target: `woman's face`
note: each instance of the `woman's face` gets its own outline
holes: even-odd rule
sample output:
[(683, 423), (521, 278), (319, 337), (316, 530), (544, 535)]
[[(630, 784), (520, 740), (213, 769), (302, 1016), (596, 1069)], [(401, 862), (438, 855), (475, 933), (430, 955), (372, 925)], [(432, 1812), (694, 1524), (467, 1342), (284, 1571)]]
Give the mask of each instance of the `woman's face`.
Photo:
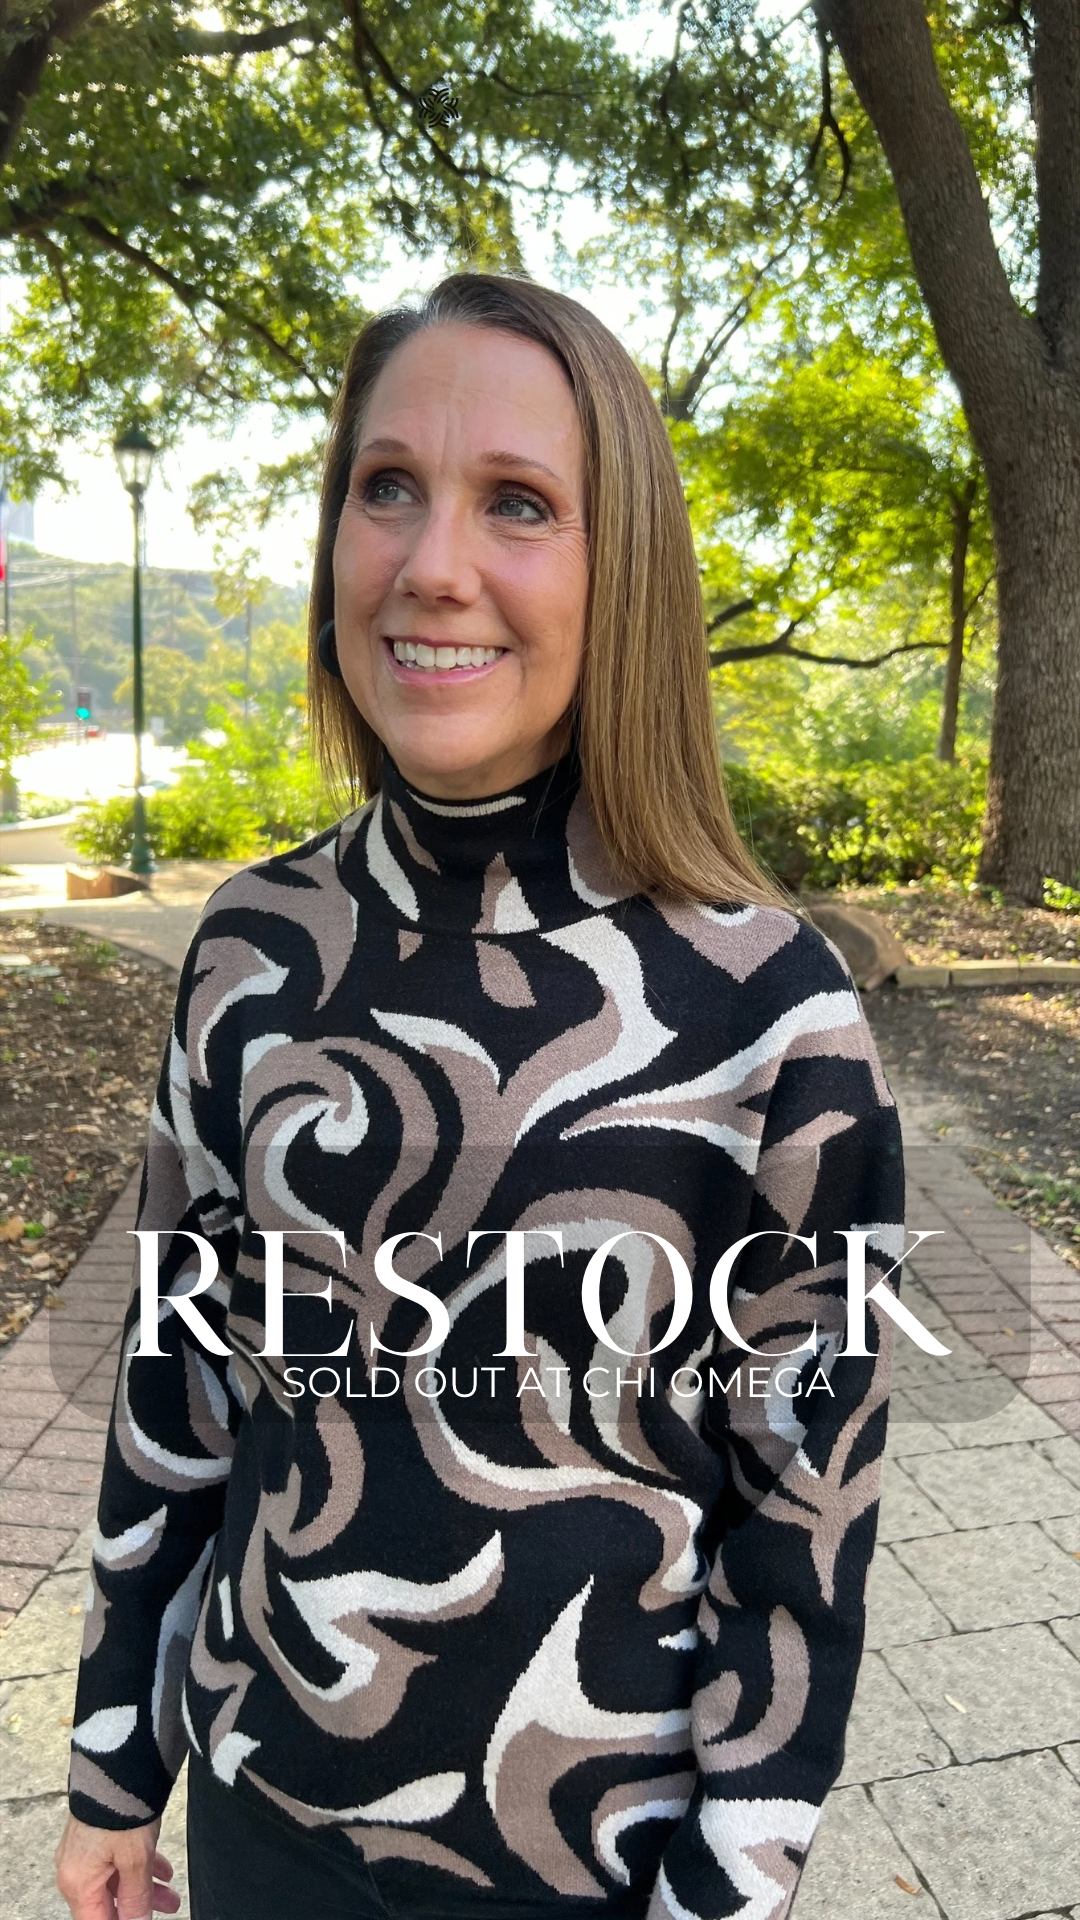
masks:
[(371, 392), (334, 548), (335, 615), (338, 657), (347, 691), (410, 783), (438, 798), (483, 797), (516, 785), (555, 761), (568, 743), (568, 709), (579, 677), (588, 586), (584, 445), (573, 394), (561, 367), (545, 348), (509, 332), (446, 324), (414, 336), (391, 355)]

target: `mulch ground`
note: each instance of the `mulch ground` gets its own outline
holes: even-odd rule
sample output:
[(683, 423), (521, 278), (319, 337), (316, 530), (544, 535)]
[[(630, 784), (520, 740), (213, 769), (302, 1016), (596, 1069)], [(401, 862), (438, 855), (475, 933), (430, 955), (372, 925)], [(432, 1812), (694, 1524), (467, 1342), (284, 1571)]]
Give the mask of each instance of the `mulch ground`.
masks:
[[(1080, 1267), (1080, 987), (1038, 986), (1022, 990), (964, 988), (937, 993), (888, 985), (864, 995), (864, 1005), (886, 1069), (909, 1072), (938, 1094), (959, 1103), (970, 1138), (956, 1144), (981, 1178), (1075, 1266)], [(894, 891), (850, 889), (840, 897), (873, 910), (888, 922), (914, 962), (930, 964), (969, 958), (1080, 959), (1080, 914), (994, 906), (991, 901), (961, 889), (909, 887)]]
[(915, 884), (895, 889), (856, 888), (839, 892), (836, 898), (868, 908), (886, 919), (906, 949), (912, 964), (931, 964), (978, 958), (1066, 961), (1080, 960), (1080, 914), (1041, 909), (995, 906), (990, 899), (963, 887), (931, 887)]
[(45, 926), (35, 917), (0, 916), (0, 1344), (16, 1335), (40, 1306), (63, 1304), (58, 1284), (97, 1229), (144, 1153), (150, 1109), (175, 998), (177, 976), (167, 969), (72, 929)]

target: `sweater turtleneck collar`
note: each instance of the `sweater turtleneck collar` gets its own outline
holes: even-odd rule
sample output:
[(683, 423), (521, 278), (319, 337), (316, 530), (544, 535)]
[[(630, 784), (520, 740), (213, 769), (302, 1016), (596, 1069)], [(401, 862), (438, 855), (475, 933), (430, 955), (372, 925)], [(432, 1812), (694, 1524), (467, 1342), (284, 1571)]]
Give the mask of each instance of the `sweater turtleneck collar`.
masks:
[(569, 923), (632, 892), (614, 880), (583, 798), (579, 757), (572, 749), (562, 759), (506, 792), (476, 800), (450, 801), (433, 798), (409, 784), (389, 755), (384, 755), (381, 788), (369, 804), (341, 824), (338, 846), (338, 870), (343, 883), (359, 902), (380, 915), (390, 914), (402, 928), (498, 936), (528, 933)]

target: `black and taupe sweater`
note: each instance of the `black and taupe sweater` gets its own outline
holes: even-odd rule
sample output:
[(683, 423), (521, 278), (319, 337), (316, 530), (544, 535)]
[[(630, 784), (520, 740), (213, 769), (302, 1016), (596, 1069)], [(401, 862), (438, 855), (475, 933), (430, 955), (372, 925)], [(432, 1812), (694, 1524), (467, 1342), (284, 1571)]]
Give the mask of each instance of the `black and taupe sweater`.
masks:
[[(850, 976), (834, 947), (792, 914), (758, 907), (671, 906), (618, 888), (568, 758), (509, 794), (451, 805), (411, 790), (391, 763), (376, 799), (312, 841), (231, 877), (208, 899), (184, 965), (150, 1127), (137, 1226), (201, 1234), (216, 1250), (220, 1276), (196, 1303), (228, 1353), (212, 1355), (165, 1297), (159, 1315), (160, 1358), (139, 1354), (139, 1300), (129, 1313), (107, 1454), (73, 1739), (71, 1809), (96, 1826), (129, 1827), (160, 1813), (188, 1745), (232, 1791), (369, 1869), (390, 1914), (778, 1919), (787, 1912), (823, 1798), (838, 1773), (860, 1651), (885, 1426), (890, 1317), (867, 1308), (869, 1359), (844, 1354), (846, 1228), (869, 1228), (868, 1285), (900, 1256), (904, 1190), (897, 1114)], [(264, 1271), (270, 1229), (284, 1230), (284, 1357), (266, 1358)], [(709, 1276), (732, 1243), (765, 1228), (734, 1267), (731, 1314), (752, 1355), (718, 1331)], [(521, 1342), (507, 1322), (507, 1229), (560, 1229), (563, 1254), (540, 1232), (527, 1238)], [(198, 1243), (161, 1232), (160, 1291), (186, 1292), (200, 1276)], [(581, 1282), (594, 1250), (619, 1234), (586, 1317)], [(399, 1234), (392, 1287), (375, 1276), (376, 1250)], [(688, 1302), (663, 1241), (694, 1280)], [(441, 1329), (416, 1288), (446, 1305)]]

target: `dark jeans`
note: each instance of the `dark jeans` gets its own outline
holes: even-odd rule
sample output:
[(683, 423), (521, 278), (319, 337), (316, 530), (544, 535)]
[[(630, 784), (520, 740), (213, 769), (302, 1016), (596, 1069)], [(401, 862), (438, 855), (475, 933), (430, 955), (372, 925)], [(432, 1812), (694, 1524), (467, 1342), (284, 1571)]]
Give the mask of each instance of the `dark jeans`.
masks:
[(360, 1855), (338, 1861), (325, 1840), (307, 1834), (258, 1809), (218, 1781), (205, 1763), (190, 1755), (188, 1767), (187, 1845), (191, 1920), (390, 1920), (388, 1908), (379, 1898)]

